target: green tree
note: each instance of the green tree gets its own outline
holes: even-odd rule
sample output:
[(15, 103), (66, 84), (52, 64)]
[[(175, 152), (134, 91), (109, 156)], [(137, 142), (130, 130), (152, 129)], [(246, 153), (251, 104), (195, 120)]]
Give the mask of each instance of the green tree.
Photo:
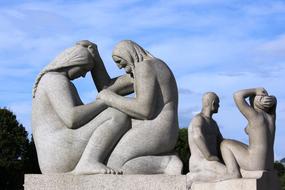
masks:
[(190, 151), (188, 143), (188, 129), (186, 128), (180, 128), (179, 131), (179, 135), (177, 143), (175, 149), (183, 163), (183, 169), (182, 173), (185, 174), (187, 174), (189, 171), (189, 165)]
[(1, 189), (6, 190), (19, 189), (23, 189), (24, 175), (26, 173), (35, 171), (39, 171), (33, 141), (29, 142), (28, 134), (23, 125), (18, 122), (15, 114), (9, 110), (5, 108), (0, 108), (0, 185)]
[(277, 161), (274, 163), (274, 169), (276, 170), (279, 177), (283, 176), (285, 173), (285, 168), (282, 163), (281, 163)]
[(32, 137), (27, 148), (25, 152), (23, 161), (24, 165), (24, 170), (26, 174), (40, 174), (41, 172), (39, 167), (37, 155), (36, 148), (34, 142), (33, 137)]

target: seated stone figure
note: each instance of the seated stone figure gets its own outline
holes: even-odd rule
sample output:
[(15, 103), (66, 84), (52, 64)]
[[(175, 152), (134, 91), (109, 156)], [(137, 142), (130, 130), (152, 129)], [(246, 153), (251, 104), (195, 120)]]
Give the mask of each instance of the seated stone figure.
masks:
[[(225, 178), (237, 178), (242, 177), (240, 170), (251, 171), (265, 170), (269, 171), (273, 171), (274, 153), (273, 148), (275, 135), (275, 131), (276, 109), (277, 101), (274, 96), (269, 96), (264, 88), (257, 88), (253, 89), (249, 89), (241, 90), (235, 93), (234, 98), (236, 104), (241, 113), (244, 115), (248, 122), (248, 124), (245, 130), (249, 137), (249, 145), (244, 144), (238, 141), (232, 140), (226, 140), (221, 143), (221, 148), (222, 156), (224, 160), (226, 167), (226, 171)], [(248, 97), (250, 101), (250, 105), (246, 100)]]
[(38, 77), (33, 90), (32, 109), (32, 122), (33, 136), (36, 146), (39, 163), (42, 173), (60, 173), (71, 172), (77, 174), (106, 173), (117, 173), (121, 172), (105, 165), (108, 156), (111, 152), (115, 145), (125, 132), (130, 129), (130, 120), (128, 116), (120, 111), (112, 108), (107, 108), (103, 101), (98, 99), (88, 104), (83, 104), (75, 87), (71, 81), (82, 76), (84, 77), (87, 72), (91, 72), (98, 91), (108, 87), (115, 92), (119, 94), (126, 94), (132, 92), (131, 78), (126, 75), (112, 80), (107, 73), (97, 50), (96, 45), (88, 41), (81, 41), (74, 46), (65, 50), (48, 65), (43, 70)]
[(190, 187), (193, 182), (210, 181), (215, 180), (225, 173), (225, 168), (222, 162), (220, 151), (220, 145), (223, 139), (218, 126), (216, 122), (212, 117), (213, 114), (218, 112), (219, 106), (219, 99), (217, 95), (213, 92), (208, 92), (203, 95), (202, 102), (202, 111), (193, 118), (189, 126), (188, 131), (188, 135), (189, 147), (191, 152), (191, 156), (189, 162), (189, 169), (190, 173), (187, 174), (187, 185)]
[(129, 174), (134, 173), (148, 174), (153, 173), (176, 174), (181, 174), (182, 163), (178, 157), (172, 153), (176, 144), (179, 129), (177, 112), (178, 102), (178, 92), (175, 79), (171, 71), (164, 62), (156, 58), (133, 41), (125, 40), (117, 44), (113, 51), (113, 59), (119, 68), (124, 68), (126, 72), (134, 79), (134, 84), (135, 97), (124, 97), (115, 92), (108, 89), (103, 89), (97, 97), (107, 105), (120, 111), (128, 115), (132, 118), (132, 127), (120, 140), (111, 154), (108, 160), (107, 166), (124, 172)]

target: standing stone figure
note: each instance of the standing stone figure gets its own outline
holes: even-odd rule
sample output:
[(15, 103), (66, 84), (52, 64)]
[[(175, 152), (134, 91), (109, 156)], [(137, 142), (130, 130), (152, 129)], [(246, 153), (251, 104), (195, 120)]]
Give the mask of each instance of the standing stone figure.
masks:
[(178, 105), (178, 92), (175, 79), (171, 71), (165, 63), (152, 55), (134, 42), (129, 40), (125, 40), (117, 44), (113, 51), (113, 59), (119, 68), (124, 68), (126, 72), (134, 79), (134, 84), (133, 82), (135, 97), (124, 97), (117, 93), (108, 89), (104, 89), (99, 93), (98, 98), (103, 101), (106, 105), (121, 111), (132, 118), (132, 127), (120, 140), (111, 154), (107, 164), (108, 166), (117, 170), (122, 170), (126, 173), (152, 173), (181, 174), (182, 163), (178, 157), (172, 153), (177, 141), (179, 128), (177, 111)]
[(213, 92), (208, 92), (203, 95), (202, 102), (202, 111), (193, 118), (189, 126), (188, 131), (188, 138), (191, 155), (189, 162), (189, 169), (190, 173), (187, 174), (187, 185), (190, 187), (193, 182), (209, 181), (217, 179), (225, 173), (225, 168), (222, 162), (220, 151), (220, 145), (223, 139), (218, 126), (216, 122), (212, 117), (213, 114), (218, 112), (219, 106), (219, 97)]
[[(274, 96), (269, 96), (267, 92), (264, 88), (256, 88), (252, 89), (247, 89), (239, 91), (234, 94), (234, 99), (237, 106), (240, 111), (245, 117), (248, 121), (248, 124), (245, 130), (249, 137), (249, 145), (244, 144), (238, 141), (232, 140), (224, 140), (221, 145), (221, 150), (224, 161), (226, 166), (227, 172), (224, 178), (237, 178), (241, 177), (240, 169), (248, 171), (253, 171), (262, 170), (273, 171), (274, 153), (273, 148), (275, 135), (275, 131), (276, 109), (277, 101)], [(249, 97), (250, 104), (245, 100)]]
[(75, 87), (71, 81), (82, 76), (83, 77), (90, 71), (98, 91), (107, 88), (119, 94), (127, 94), (132, 92), (131, 78), (127, 75), (111, 80), (108, 74), (99, 55), (96, 45), (88, 41), (80, 41), (74, 46), (65, 50), (48, 65), (44, 68), (37, 78), (35, 84), (33, 91), (32, 110), (32, 122), (33, 136), (36, 146), (39, 163), (42, 173), (60, 173), (71, 172), (77, 174), (106, 173), (119, 173), (121, 172), (105, 165), (107, 157), (111, 152), (115, 145), (125, 132), (130, 129), (130, 120), (128, 116), (120, 111), (112, 108), (107, 108), (103, 101), (98, 99), (88, 104), (83, 104)]

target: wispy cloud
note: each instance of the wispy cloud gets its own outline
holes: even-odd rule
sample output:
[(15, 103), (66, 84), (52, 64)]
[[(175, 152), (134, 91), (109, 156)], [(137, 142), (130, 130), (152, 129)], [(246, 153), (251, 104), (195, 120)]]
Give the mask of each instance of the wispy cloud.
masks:
[[(63, 0), (43, 1), (12, 1), (0, 2), (0, 21), (1, 25), (0, 36), (0, 100), (0, 106), (8, 106), (15, 111), (20, 119), (30, 131), (30, 111), (31, 91), (34, 80), (39, 71), (64, 49), (73, 45), (77, 40), (88, 39), (97, 43), (102, 57), (111, 76), (116, 76), (122, 73), (112, 61), (111, 54), (113, 46), (122, 39), (131, 39), (137, 42), (168, 64), (175, 74), (179, 89), (179, 105), (180, 127), (187, 127), (190, 120), (201, 108), (201, 96), (205, 91), (216, 91), (221, 99), (221, 105), (220, 114), (214, 115), (226, 136), (244, 141), (247, 139), (243, 131), (246, 121), (238, 111), (235, 106), (232, 99), (232, 92), (244, 88), (263, 86), (278, 98), (278, 109), (277, 126), (281, 126), (285, 121), (284, 115), (285, 105), (285, 93), (283, 89), (285, 78), (284, 48), (285, 42), (285, 3), (281, 1), (266, 1), (260, 0), (248, 2), (233, 0), (188, 0), (166, 1), (143, 1), (139, 0), (107, 1), (67, 1)], [(90, 76), (75, 82), (84, 102), (91, 102), (96, 96), (96, 92)], [(277, 156), (284, 155), (284, 142), (280, 140), (285, 131), (278, 127), (276, 137)], [(233, 124), (232, 120), (237, 120)]]

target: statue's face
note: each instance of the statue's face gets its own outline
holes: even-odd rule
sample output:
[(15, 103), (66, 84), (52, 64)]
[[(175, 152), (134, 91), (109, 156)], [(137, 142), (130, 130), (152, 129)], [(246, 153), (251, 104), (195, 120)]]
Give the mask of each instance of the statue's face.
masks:
[(85, 77), (86, 73), (92, 69), (93, 68), (89, 65), (84, 65), (82, 66), (77, 66), (71, 67), (67, 69), (67, 77), (71, 80), (73, 80), (80, 77)]
[(220, 107), (219, 102), (220, 104), (219, 98), (215, 98), (215, 99), (212, 104), (212, 109), (213, 113), (218, 113), (219, 105)]
[(119, 69), (125, 68), (124, 69), (127, 74), (133, 74), (133, 69), (132, 64), (131, 64), (122, 58), (119, 57), (114, 55), (115, 56), (112, 56), (114, 61), (117, 65)]

